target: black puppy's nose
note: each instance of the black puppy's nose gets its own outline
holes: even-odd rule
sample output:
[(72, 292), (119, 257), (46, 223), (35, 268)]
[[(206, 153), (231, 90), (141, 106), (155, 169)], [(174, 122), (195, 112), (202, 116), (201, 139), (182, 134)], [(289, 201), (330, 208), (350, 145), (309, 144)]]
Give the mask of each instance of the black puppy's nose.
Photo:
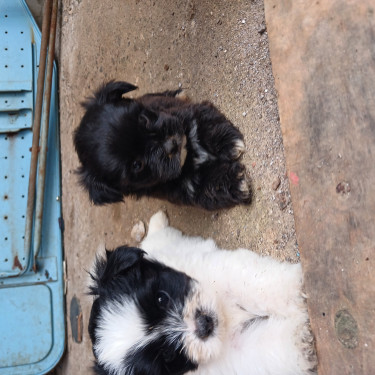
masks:
[(196, 315), (195, 319), (196, 323), (196, 333), (199, 338), (204, 339), (205, 339), (210, 336), (213, 332), (215, 327), (215, 323), (213, 318), (209, 315), (199, 312)]
[(177, 153), (179, 150), (179, 144), (180, 144), (179, 140), (175, 137), (170, 137), (164, 142), (163, 147), (165, 151), (168, 155), (172, 155)]

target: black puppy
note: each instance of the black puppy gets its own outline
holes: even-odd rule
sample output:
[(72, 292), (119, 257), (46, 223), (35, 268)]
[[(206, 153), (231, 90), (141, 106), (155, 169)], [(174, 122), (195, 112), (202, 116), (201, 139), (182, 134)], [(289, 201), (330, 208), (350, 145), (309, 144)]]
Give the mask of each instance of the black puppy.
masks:
[(211, 210), (231, 207), (238, 204), (246, 204), (251, 202), (251, 193), (245, 177), (245, 168), (238, 160), (244, 150), (243, 136), (235, 126), (208, 101), (196, 104), (178, 97), (180, 90), (145, 95), (136, 99), (122, 98), (123, 94), (134, 90), (138, 87), (128, 83), (111, 81), (99, 89), (94, 96), (83, 104), (86, 111), (74, 135), (74, 143), (81, 165), (78, 171), (80, 175), (82, 185), (88, 190), (90, 198), (97, 205), (122, 201), (124, 196), (131, 195), (136, 197), (149, 196), (166, 199), (174, 203), (198, 206)]

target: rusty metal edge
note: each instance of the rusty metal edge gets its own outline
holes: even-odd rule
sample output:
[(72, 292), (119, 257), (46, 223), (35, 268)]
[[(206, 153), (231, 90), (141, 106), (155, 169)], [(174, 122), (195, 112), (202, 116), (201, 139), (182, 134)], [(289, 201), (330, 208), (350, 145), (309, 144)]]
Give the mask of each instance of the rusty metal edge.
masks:
[(33, 127), (33, 135), (31, 152), (30, 171), (28, 189), (26, 218), (24, 248), (26, 255), (30, 252), (34, 206), (36, 186), (36, 176), (38, 159), (40, 131), (41, 121), (43, 93), (45, 76), (45, 71), (47, 51), (49, 40), (49, 33), (51, 17), (51, 10), (52, 0), (46, 0), (44, 4), (43, 12), (42, 35), (37, 84), (37, 89)]
[(33, 248), (34, 252), (33, 266), (33, 270), (36, 271), (36, 259), (40, 250), (43, 213), (44, 193), (46, 169), (48, 134), (50, 110), (50, 103), (52, 87), (53, 65), (54, 60), (55, 42), (57, 23), (58, 0), (53, 0), (49, 40), (48, 46), (46, 80), (43, 98), (43, 108), (41, 130), (40, 152), (39, 156), (37, 189), (36, 196), (36, 207), (34, 233), (34, 244)]

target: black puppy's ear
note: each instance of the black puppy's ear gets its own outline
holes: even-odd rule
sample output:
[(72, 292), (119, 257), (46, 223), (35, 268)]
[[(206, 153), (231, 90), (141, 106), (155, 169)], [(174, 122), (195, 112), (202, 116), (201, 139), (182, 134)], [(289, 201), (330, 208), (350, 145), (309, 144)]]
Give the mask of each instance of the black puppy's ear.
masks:
[(100, 105), (121, 100), (123, 94), (130, 92), (137, 89), (137, 87), (129, 83), (122, 81), (111, 81), (105, 84), (96, 91), (94, 95), (98, 105)]
[(112, 203), (123, 202), (123, 195), (120, 191), (113, 188), (108, 185), (104, 182), (100, 181), (94, 177), (81, 166), (77, 171), (80, 176), (80, 182), (83, 187), (88, 191), (90, 200), (96, 205), (102, 205)]
[(123, 202), (123, 196), (121, 192), (108, 186), (108, 185), (102, 182), (95, 182), (89, 186), (88, 190), (90, 199), (95, 205), (102, 205), (112, 203)]
[(94, 270), (90, 275), (94, 283), (89, 287), (91, 295), (100, 295), (104, 293), (111, 292), (113, 288), (109, 285), (114, 280), (118, 279), (118, 277), (127, 275), (129, 271), (143, 259), (145, 252), (138, 248), (125, 246), (121, 246), (112, 251), (106, 250), (106, 257), (97, 256), (94, 266)]
[(140, 249), (135, 247), (130, 247), (125, 245), (118, 247), (112, 251), (106, 249), (107, 264), (113, 264), (114, 268), (110, 271), (115, 274), (122, 272), (131, 267), (135, 264), (141, 259), (142, 259), (146, 252)]

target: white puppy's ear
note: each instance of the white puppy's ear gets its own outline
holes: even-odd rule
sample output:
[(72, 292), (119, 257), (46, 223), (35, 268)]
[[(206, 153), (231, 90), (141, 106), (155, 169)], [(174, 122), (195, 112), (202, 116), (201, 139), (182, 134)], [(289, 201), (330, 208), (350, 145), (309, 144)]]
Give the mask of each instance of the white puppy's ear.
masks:
[(148, 235), (149, 235), (165, 228), (168, 227), (169, 223), (168, 218), (165, 212), (161, 211), (159, 211), (151, 217), (149, 224)]

